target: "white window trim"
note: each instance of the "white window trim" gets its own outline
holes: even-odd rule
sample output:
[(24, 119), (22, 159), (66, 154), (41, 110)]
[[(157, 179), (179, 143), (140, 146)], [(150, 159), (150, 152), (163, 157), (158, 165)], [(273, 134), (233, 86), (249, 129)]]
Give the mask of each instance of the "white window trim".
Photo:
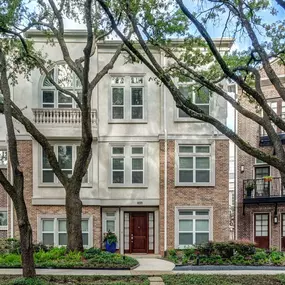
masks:
[(179, 246), (179, 211), (182, 210), (190, 210), (188, 211), (194, 210), (192, 211), (199, 210), (209, 210), (209, 241), (213, 240), (213, 207), (205, 206), (206, 207), (200, 206), (176, 206), (175, 209), (175, 248), (177, 248), (181, 249), (189, 247), (188, 245)]
[[(215, 141), (211, 140), (195, 141), (186, 140), (188, 141), (182, 140), (177, 140), (175, 146), (175, 186), (196, 186), (194, 187), (201, 186), (215, 186)], [(179, 182), (179, 147), (180, 145), (191, 146), (191, 145), (195, 146), (199, 145), (203, 146), (208, 145), (210, 146), (210, 182), (183, 182)], [(201, 157), (203, 157), (202, 154)]]
[[(147, 96), (148, 92), (147, 87), (145, 73), (135, 74), (114, 74), (110, 73), (109, 76), (110, 87), (109, 92), (109, 123), (122, 123), (120, 124), (128, 123), (143, 124), (147, 123)], [(132, 109), (131, 96), (131, 89), (137, 87), (142, 87), (143, 91), (143, 119), (132, 119), (131, 116)], [(113, 112), (112, 91), (113, 87), (124, 88), (124, 119), (113, 119)], [(112, 84), (112, 77), (124, 77), (124, 84)], [(137, 83), (139, 84), (131, 83), (131, 77), (143, 77), (143, 84)]]
[[(37, 218), (37, 238), (38, 242), (42, 242), (42, 233), (43, 235), (42, 226), (42, 221), (45, 220), (53, 220), (54, 222), (54, 232), (53, 230), (54, 236), (54, 246), (59, 246), (58, 243), (59, 232), (57, 226), (58, 228), (58, 223), (57, 221), (62, 219), (66, 219), (66, 215), (39, 215)], [(82, 220), (88, 220), (88, 245), (83, 246), (86, 248), (92, 247), (93, 245), (93, 217), (91, 216), (86, 215), (82, 215)]]
[[(63, 187), (61, 183), (58, 179), (54, 173), (54, 182), (43, 182), (43, 148), (39, 146), (39, 157), (40, 159), (38, 160), (40, 164), (39, 167), (39, 187)], [(54, 147), (54, 151), (57, 158), (58, 160), (58, 146), (72, 146), (72, 173), (74, 168), (74, 167), (77, 156), (77, 149), (80, 145), (80, 143), (78, 142), (59, 141), (57, 142), (50, 142), (53, 147)], [(92, 176), (91, 178), (92, 170), (92, 160), (91, 158), (86, 174), (87, 172), (88, 179), (87, 183), (82, 183), (82, 187), (91, 187), (92, 185)]]
[[(147, 156), (148, 158), (147, 144), (137, 143), (122, 143), (118, 144), (110, 144), (109, 147), (109, 183), (108, 188), (147, 188), (148, 186), (148, 179)], [(124, 183), (113, 183), (112, 180), (112, 158), (117, 156), (120, 157), (124, 157)], [(142, 157), (143, 159), (143, 183), (132, 183), (132, 158), (134, 157)], [(113, 147), (123, 147), (124, 149), (124, 154), (122, 155), (113, 155), (112, 151)], [(139, 155), (131, 153), (132, 147), (142, 147), (143, 149), (143, 154), (139, 154)]]

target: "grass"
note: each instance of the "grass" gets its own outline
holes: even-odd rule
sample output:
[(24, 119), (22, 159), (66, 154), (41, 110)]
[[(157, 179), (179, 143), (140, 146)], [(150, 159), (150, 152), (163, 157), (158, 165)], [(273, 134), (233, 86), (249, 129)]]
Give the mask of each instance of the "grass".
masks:
[(180, 275), (163, 275), (162, 277), (165, 285), (174, 285), (172, 284), (179, 285), (249, 285), (253, 284), (264, 285), (285, 285), (285, 274), (279, 275), (202, 275), (182, 274)]
[(0, 285), (56, 285), (67, 284), (72, 285), (70, 284), (81, 285), (101, 285), (105, 284), (118, 285), (149, 285), (150, 283), (147, 276), (48, 276), (50, 275), (43, 276), (39, 276), (36, 278), (30, 279), (26, 279), (16, 276), (2, 275), (0, 278)]

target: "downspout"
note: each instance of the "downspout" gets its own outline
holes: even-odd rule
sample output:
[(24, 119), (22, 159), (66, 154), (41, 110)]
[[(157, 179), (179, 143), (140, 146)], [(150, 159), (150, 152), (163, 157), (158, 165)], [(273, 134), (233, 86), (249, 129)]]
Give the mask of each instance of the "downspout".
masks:
[[(238, 217), (237, 214), (238, 196), (238, 175), (237, 170), (238, 172), (237, 153), (238, 149), (235, 143), (234, 145), (234, 162), (235, 160), (234, 167), (234, 174), (235, 172), (234, 179), (235, 179), (234, 186), (234, 212), (235, 216), (234, 229), (234, 239), (238, 239), (237, 232)], [(237, 133), (238, 129), (237, 111), (238, 110), (234, 109), (234, 132)], [(236, 84), (235, 93), (235, 98), (237, 101), (237, 95), (238, 89)]]
[[(14, 210), (13, 212), (14, 207), (12, 199), (10, 198), (10, 228), (11, 226), (10, 234), (10, 238), (14, 238)], [(13, 184), (13, 175), (12, 166), (10, 169), (10, 183)], [(13, 101), (14, 99), (14, 85), (12, 88), (11, 100)], [(9, 148), (7, 148), (7, 156), (9, 162)], [(8, 175), (8, 166), (7, 168), (7, 177)], [(7, 200), (7, 205), (8, 203), (8, 198)]]

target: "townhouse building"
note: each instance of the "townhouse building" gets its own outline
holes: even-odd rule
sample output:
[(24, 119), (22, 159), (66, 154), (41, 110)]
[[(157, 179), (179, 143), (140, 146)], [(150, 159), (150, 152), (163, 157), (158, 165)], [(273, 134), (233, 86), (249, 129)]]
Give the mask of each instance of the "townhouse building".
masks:
[[(118, 237), (117, 249), (121, 253), (148, 253), (163, 254), (167, 248), (181, 248), (210, 240), (224, 241), (229, 239), (229, 185), (228, 140), (211, 125), (193, 119), (177, 108), (168, 90), (162, 85), (157, 84), (148, 68), (140, 63), (126, 63), (123, 53), (116, 62), (113, 69), (101, 80), (93, 92), (92, 105), (93, 156), (88, 170), (82, 184), (81, 197), (83, 203), (82, 226), (84, 246), (102, 247), (103, 234), (109, 230), (116, 233)], [(33, 71), (29, 82), (19, 78), (19, 84), (13, 88), (13, 100), (22, 108), (26, 107), (23, 112), (52, 143), (61, 167), (67, 174), (71, 174), (81, 136), (80, 112), (73, 100), (56, 90), (44, 76), (37, 71)], [(24, 170), (25, 182), (25, 196), (35, 241), (59, 246), (66, 245), (67, 239), (65, 213), (65, 192), (51, 168), (40, 146), (23, 128), (20, 124), (16, 123), (20, 162)], [(58, 45), (50, 46), (46, 44), (46, 39), (40, 31), (32, 31), (25, 35), (33, 40), (36, 48), (48, 53), (50, 59), (56, 63), (49, 69), (56, 82), (80, 96), (81, 88), (80, 82), (64, 63)], [(177, 83), (180, 89), (206, 112), (225, 122), (227, 114), (226, 102), (203, 88), (197, 92), (192, 82)], [(110, 59), (119, 45), (119, 41), (105, 41), (98, 44), (97, 51), (91, 61), (90, 77), (95, 75)], [(80, 57), (85, 43), (85, 32), (73, 30), (64, 34), (72, 57)], [(16, 217), (11, 208), (8, 214), (11, 224), (8, 228), (9, 235), (18, 236)], [(232, 45), (231, 39), (217, 40), (221, 50), (227, 51)], [(160, 64), (165, 65), (169, 61), (157, 50), (153, 50), (154, 55)]]
[[(274, 247), (280, 250), (285, 250), (285, 207), (284, 190), (281, 185), (280, 173), (273, 167), (247, 154), (238, 149), (237, 160), (238, 191), (237, 210), (237, 239), (247, 239), (256, 242), (258, 247), (265, 248), (269, 248)], [(238, 113), (238, 133), (244, 140), (266, 152), (274, 155), (274, 150), (268, 136), (264, 130), (252, 121)], [(280, 97), (265, 74), (264, 70), (260, 70), (262, 89), (269, 104), (274, 111), (285, 119), (285, 103)], [(275, 71), (284, 83), (285, 67), (275, 60), (272, 64)], [(244, 98), (240, 97), (241, 103), (245, 105), (249, 110), (255, 111), (255, 105), (248, 102)], [(285, 144), (285, 133), (276, 128), (283, 144)]]

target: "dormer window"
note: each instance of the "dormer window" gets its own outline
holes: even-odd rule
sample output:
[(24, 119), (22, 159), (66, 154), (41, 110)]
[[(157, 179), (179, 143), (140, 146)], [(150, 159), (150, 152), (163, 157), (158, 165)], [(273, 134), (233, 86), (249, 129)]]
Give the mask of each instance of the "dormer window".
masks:
[[(74, 100), (69, 96), (57, 90), (48, 79), (49, 78), (45, 77), (42, 84), (41, 93), (41, 103), (43, 108), (76, 108), (77, 106)], [(50, 71), (50, 75), (58, 85), (67, 90), (75, 94), (79, 97), (81, 97), (82, 91), (82, 87), (80, 81), (76, 75), (65, 63), (61, 65), (57, 65)]]

